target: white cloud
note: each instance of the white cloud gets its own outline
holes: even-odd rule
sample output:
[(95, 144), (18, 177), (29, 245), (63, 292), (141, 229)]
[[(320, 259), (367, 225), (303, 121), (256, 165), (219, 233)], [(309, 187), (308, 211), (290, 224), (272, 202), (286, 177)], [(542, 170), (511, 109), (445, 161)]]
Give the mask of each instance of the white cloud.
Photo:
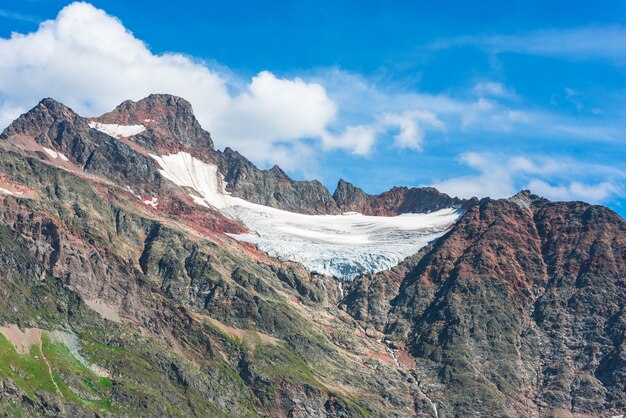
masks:
[(115, 18), (87, 3), (74, 3), (62, 9), (55, 20), (43, 22), (37, 31), (26, 35), (14, 34), (8, 39), (0, 39), (0, 122), (5, 126), (21, 112), (25, 111), (44, 97), (52, 97), (70, 106), (83, 115), (94, 116), (110, 110), (126, 99), (138, 100), (152, 93), (168, 93), (180, 96), (190, 101), (201, 124), (211, 132), (217, 144), (221, 146), (229, 145), (251, 156), (256, 162), (268, 164), (278, 162), (288, 169), (299, 163), (297, 159), (311, 156), (309, 152), (289, 153), (290, 147), (302, 152), (307, 148), (301, 145), (295, 146), (301, 138), (325, 136), (328, 124), (335, 118), (338, 105), (328, 97), (323, 86), (317, 83), (308, 83), (300, 79), (282, 79), (268, 72), (260, 72), (238, 93), (230, 94), (227, 80), (204, 63), (176, 53), (154, 54)]
[[(528, 188), (533, 192), (552, 200), (581, 200), (591, 203), (603, 203), (623, 193), (620, 184), (626, 176), (621, 170), (610, 167), (569, 160), (561, 161), (544, 157), (510, 156), (487, 153), (469, 152), (459, 155), (459, 161), (477, 173), (434, 182), (432, 186), (447, 194), (464, 198), (477, 197), (501, 198), (511, 196), (521, 189)], [(610, 180), (595, 182), (584, 182), (579, 178), (591, 175), (601, 176)]]
[(486, 81), (478, 83), (472, 88), (472, 92), (476, 95), (481, 97), (485, 96), (502, 97), (511, 97), (515, 95), (510, 91), (501, 83), (497, 82)]
[(328, 150), (337, 149), (342, 149), (351, 150), (352, 153), (356, 155), (365, 156), (371, 152), (380, 129), (377, 125), (374, 124), (370, 125), (353, 125), (349, 126), (340, 134), (335, 135), (328, 133), (322, 137), (324, 148)]
[(543, 180), (535, 179), (528, 184), (529, 189), (538, 194), (546, 197), (552, 200), (580, 200), (592, 203), (600, 203), (605, 202), (611, 197), (619, 193), (619, 189), (615, 184), (608, 182), (603, 182), (595, 184), (586, 184), (581, 182), (575, 181), (568, 184), (558, 185), (554, 186)]
[[(217, 116), (205, 125), (212, 131), (217, 145), (234, 147), (245, 155), (249, 155), (257, 161), (261, 160), (270, 163), (278, 162), (286, 169), (296, 168), (311, 155), (310, 151), (304, 155), (296, 152), (288, 153), (289, 147), (301, 142), (303, 138), (327, 138), (327, 127), (336, 118), (337, 104), (329, 98), (322, 85), (315, 83), (307, 83), (298, 77), (292, 80), (280, 79), (269, 72), (263, 71), (254, 77), (243, 93), (231, 98), (225, 106), (217, 111)], [(307, 147), (299, 146), (296, 150), (303, 151)], [(342, 144), (331, 144), (331, 147), (338, 147)], [(279, 158), (285, 152), (284, 158)]]
[(446, 128), (444, 123), (439, 119), (435, 113), (427, 110), (417, 110), (415, 111), (408, 111), (401, 114), (385, 114), (380, 122), (385, 126), (398, 129), (398, 133), (393, 138), (395, 146), (402, 149), (407, 148), (421, 151), (426, 129), (433, 129), (442, 131)]
[[(366, 79), (360, 75), (333, 68), (319, 71), (312, 78), (325, 86), (329, 95), (339, 104), (338, 119), (357, 125), (374, 123), (379, 115), (378, 122), (384, 121), (384, 115), (393, 115), (397, 119), (411, 112), (429, 112), (435, 116), (446, 129), (422, 123), (418, 126), (428, 139), (428, 131), (444, 131), (450, 136), (455, 135), (459, 136), (474, 133), (506, 134), (509, 139), (518, 136), (557, 140), (582, 140), (615, 141), (621, 139), (620, 131), (597, 121), (568, 117), (537, 108), (533, 109), (523, 107), (523, 103), (512, 90), (499, 83), (488, 82), (475, 85), (469, 92), (463, 90), (457, 94), (432, 94), (416, 91), (408, 91), (381, 83), (383, 87), (373, 81)], [(384, 134), (391, 129), (379, 129)]]
[(515, 193), (515, 187), (512, 175), (504, 166), (495, 162), (492, 155), (481, 153), (469, 152), (459, 155), (459, 161), (478, 172), (479, 174), (454, 177), (449, 179), (436, 182), (432, 186), (449, 195), (463, 198), (480, 197), (487, 197), (498, 198), (507, 197)]

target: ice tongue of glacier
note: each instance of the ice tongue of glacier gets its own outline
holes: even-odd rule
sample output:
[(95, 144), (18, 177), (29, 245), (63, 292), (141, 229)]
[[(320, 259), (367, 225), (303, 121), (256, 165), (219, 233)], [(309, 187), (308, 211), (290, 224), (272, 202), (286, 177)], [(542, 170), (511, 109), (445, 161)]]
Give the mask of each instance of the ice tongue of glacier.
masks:
[(348, 281), (364, 273), (386, 270), (396, 265), (405, 258), (416, 253), (427, 244), (445, 234), (462, 213), (459, 209), (449, 208), (426, 214), (405, 214), (393, 217), (369, 216), (353, 213), (341, 215), (308, 215), (290, 212), (253, 203), (229, 195), (225, 190), (225, 181), (216, 166), (200, 160), (184, 152), (163, 156), (152, 156), (159, 164), (163, 176), (180, 186), (193, 189), (191, 196), (198, 205), (212, 206), (222, 211), (225, 215), (243, 222), (252, 233), (232, 235), (235, 239), (256, 244), (258, 248), (277, 258), (301, 263), (312, 272), (331, 275), (339, 279)]

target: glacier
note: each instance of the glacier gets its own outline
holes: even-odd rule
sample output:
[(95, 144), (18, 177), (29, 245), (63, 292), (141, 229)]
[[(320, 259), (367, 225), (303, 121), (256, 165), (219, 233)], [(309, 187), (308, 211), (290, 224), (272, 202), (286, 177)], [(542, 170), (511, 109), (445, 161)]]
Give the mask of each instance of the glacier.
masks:
[(259, 249), (276, 258), (300, 263), (313, 273), (331, 275), (342, 281), (350, 281), (361, 274), (387, 270), (446, 233), (462, 214), (461, 208), (449, 208), (426, 214), (404, 214), (396, 216), (367, 216), (352, 212), (340, 215), (309, 215), (291, 212), (257, 204), (232, 196), (225, 190), (226, 182), (216, 166), (202, 161), (185, 152), (163, 156), (150, 155), (161, 167), (160, 172), (167, 179), (192, 191), (190, 195), (196, 204), (214, 207), (230, 218), (241, 221), (251, 232), (244, 234), (229, 234), (235, 239), (255, 244)]

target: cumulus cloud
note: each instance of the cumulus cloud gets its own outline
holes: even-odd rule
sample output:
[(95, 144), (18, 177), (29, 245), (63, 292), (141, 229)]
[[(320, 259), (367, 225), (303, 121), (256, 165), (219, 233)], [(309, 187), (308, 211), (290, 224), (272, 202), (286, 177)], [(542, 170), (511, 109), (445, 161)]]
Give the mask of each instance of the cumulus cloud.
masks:
[[(563, 161), (543, 157), (509, 156), (487, 153), (468, 152), (460, 155), (458, 159), (460, 163), (470, 168), (475, 174), (454, 177), (436, 182), (430, 185), (448, 194), (464, 198), (477, 197), (501, 198), (510, 196), (522, 189), (528, 188), (535, 193), (552, 200), (580, 200), (592, 203), (603, 203), (624, 193), (620, 185), (626, 177), (626, 173), (614, 167), (590, 164), (573, 160)], [(586, 176), (591, 173), (603, 177), (609, 177), (610, 181), (585, 182), (576, 177)]]
[[(233, 97), (216, 112), (218, 117), (211, 118), (207, 125), (214, 134), (215, 140), (218, 145), (235, 147), (245, 155), (250, 155), (258, 161), (279, 162), (285, 169), (293, 169), (302, 163), (298, 160), (311, 155), (310, 151), (304, 155), (300, 152), (287, 153), (280, 161), (276, 158), (298, 143), (297, 151), (308, 149), (301, 144), (302, 138), (322, 138), (329, 143), (329, 147), (342, 147), (341, 143), (334, 143), (327, 133), (327, 127), (336, 118), (337, 104), (329, 98), (323, 86), (316, 83), (307, 83), (299, 78), (289, 80), (278, 78), (270, 72), (264, 71), (254, 77), (243, 92)], [(359, 149), (359, 144), (354, 144), (354, 150)]]
[(268, 72), (259, 73), (241, 90), (233, 93), (227, 79), (204, 63), (177, 53), (154, 54), (115, 18), (87, 3), (74, 3), (61, 10), (56, 19), (43, 22), (35, 32), (26, 35), (13, 33), (9, 39), (0, 39), (0, 123), (6, 126), (12, 119), (38, 102), (41, 98), (49, 96), (65, 103), (83, 115), (94, 116), (110, 110), (126, 99), (138, 100), (152, 93), (168, 93), (184, 97), (190, 101), (201, 124), (212, 132), (217, 144), (223, 146), (228, 145), (247, 153), (259, 163), (281, 163), (288, 169), (310, 153), (288, 153), (290, 147), (302, 151), (306, 150), (298, 140), (309, 137), (322, 137), (335, 117), (338, 105), (326, 94), (325, 88), (317, 83), (308, 83), (299, 78), (289, 79), (280, 78)]

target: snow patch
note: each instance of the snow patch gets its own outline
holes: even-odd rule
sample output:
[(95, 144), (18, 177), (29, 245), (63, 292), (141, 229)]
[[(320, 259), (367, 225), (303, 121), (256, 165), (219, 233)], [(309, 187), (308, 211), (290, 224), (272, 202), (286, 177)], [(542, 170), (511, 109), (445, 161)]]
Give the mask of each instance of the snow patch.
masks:
[(142, 201), (145, 205), (150, 206), (156, 209), (158, 205), (158, 197), (144, 197), (142, 200)]
[(0, 187), (0, 194), (13, 195), (15, 195), (15, 193), (11, 191), (4, 188)]
[(45, 152), (51, 157), (54, 159), (58, 159), (59, 158), (64, 161), (66, 162), (69, 161), (68, 157), (67, 157), (63, 154), (51, 149), (46, 147), (42, 147)]
[(225, 215), (243, 222), (254, 233), (231, 235), (235, 239), (256, 244), (259, 249), (276, 258), (298, 262), (314, 273), (331, 275), (348, 282), (363, 273), (386, 270), (394, 266), (407, 257), (413, 255), (430, 242), (444, 235), (462, 214), (460, 209), (450, 208), (426, 214), (405, 214), (393, 217), (367, 216), (355, 212), (338, 215), (309, 215), (294, 213), (249, 202), (229, 195), (226, 191), (223, 177), (215, 165), (206, 163), (184, 152), (165, 156), (151, 155), (161, 166), (161, 175), (178, 185), (195, 190), (198, 195), (190, 194), (195, 203), (204, 206), (210, 205), (222, 211)]
[(145, 125), (129, 125), (107, 124), (92, 121), (88, 123), (90, 127), (106, 134), (115, 138), (128, 137), (138, 134), (146, 130)]
[[(151, 155), (152, 158), (156, 160), (161, 167), (160, 173), (169, 180), (180, 186), (190, 188), (196, 191), (206, 203), (219, 209), (225, 208), (231, 205), (231, 198), (225, 190), (225, 183), (223, 177), (216, 166), (212, 164), (208, 164), (196, 158), (185, 152), (178, 152), (180, 153), (163, 156)], [(195, 202), (197, 197), (192, 196)]]
[(126, 186), (126, 189), (138, 199), (140, 200), (142, 199), (141, 196), (135, 193), (134, 192), (129, 186)]

